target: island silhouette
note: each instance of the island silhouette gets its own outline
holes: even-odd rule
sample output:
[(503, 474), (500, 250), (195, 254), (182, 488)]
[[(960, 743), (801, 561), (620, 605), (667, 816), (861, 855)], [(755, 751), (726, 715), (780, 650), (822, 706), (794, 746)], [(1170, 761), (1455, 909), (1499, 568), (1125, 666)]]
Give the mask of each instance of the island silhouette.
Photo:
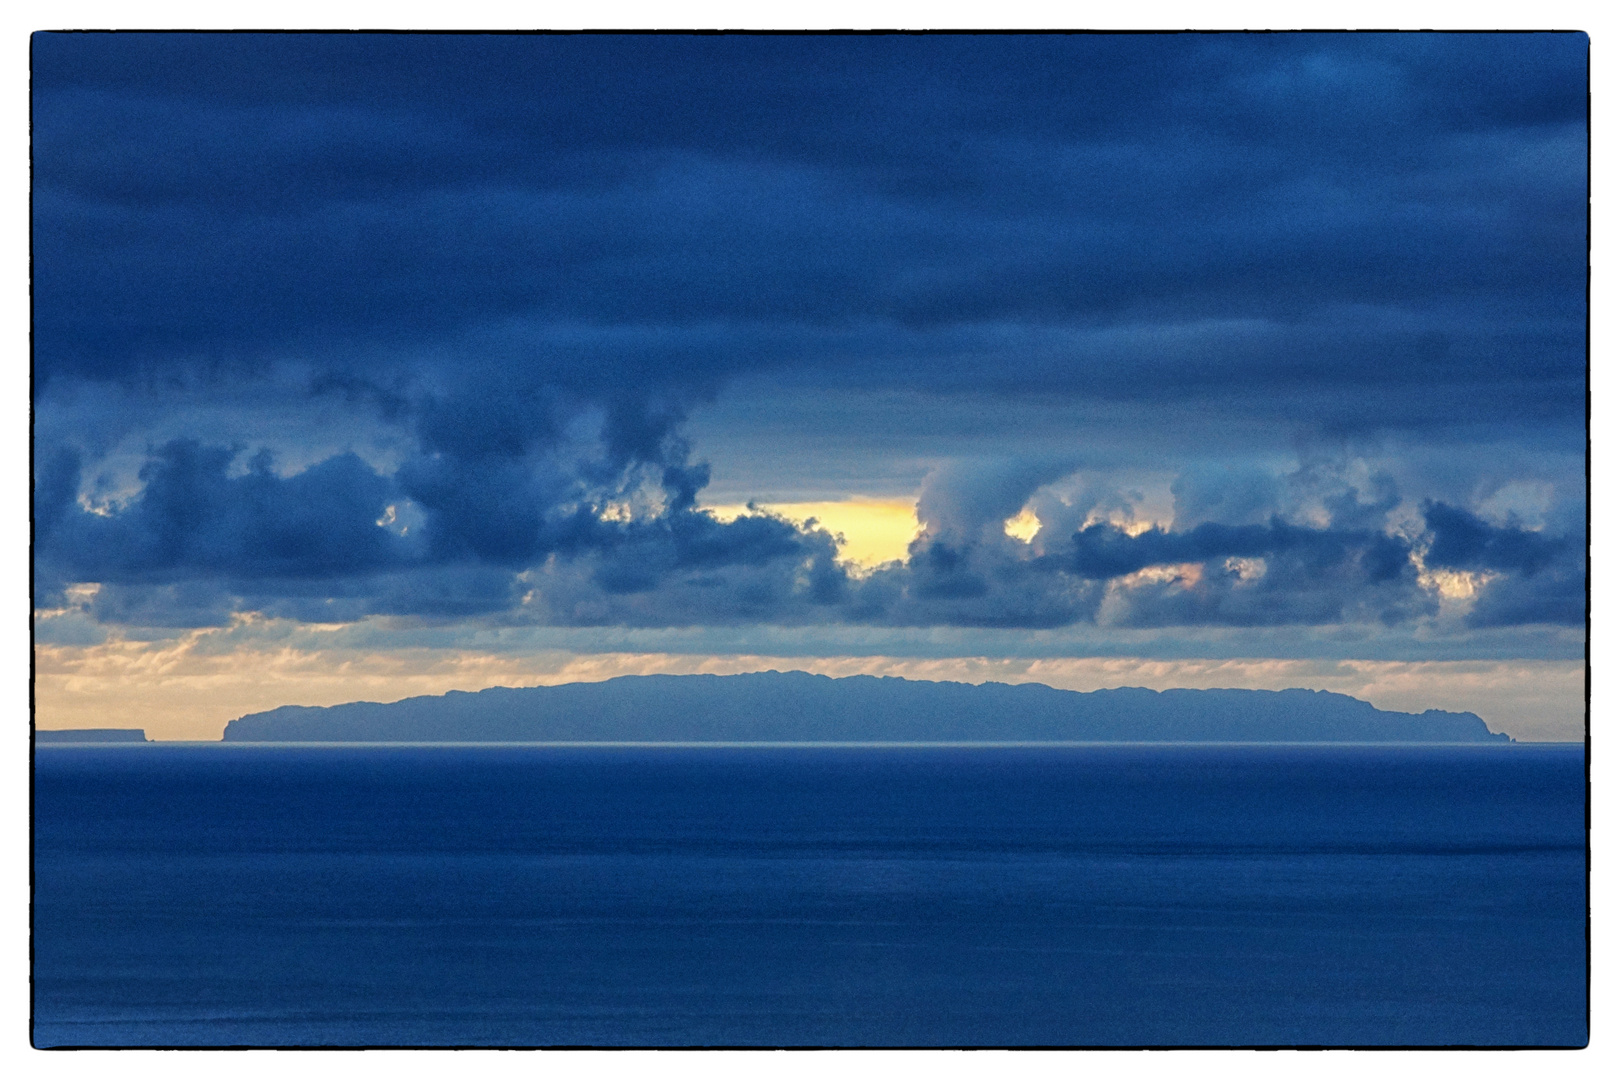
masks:
[(1118, 688), (1079, 693), (1038, 684), (936, 682), (860, 675), (841, 678), (775, 670), (750, 674), (625, 676), (602, 681), (413, 697), (391, 703), (357, 702), (326, 707), (287, 706), (243, 716), (225, 725), (224, 742), (969, 742), (1379, 742), (1507, 743), (1510, 736), (1492, 732), (1477, 714), (1432, 709), (1419, 714), (1385, 711), (1349, 695), (1317, 690), (1173, 689)]
[(81, 729), (36, 729), (34, 733), (36, 743), (144, 743), (149, 742), (143, 729), (101, 728), (85, 728)]

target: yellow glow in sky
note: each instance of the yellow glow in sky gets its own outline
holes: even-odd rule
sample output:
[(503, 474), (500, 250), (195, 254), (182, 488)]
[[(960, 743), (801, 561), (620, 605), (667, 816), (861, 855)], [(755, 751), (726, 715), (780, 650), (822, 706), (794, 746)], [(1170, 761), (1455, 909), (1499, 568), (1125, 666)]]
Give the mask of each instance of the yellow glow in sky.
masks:
[[(843, 538), (839, 546), (840, 560), (862, 568), (872, 568), (885, 562), (906, 558), (908, 546), (922, 528), (915, 515), (915, 501), (854, 498), (845, 501), (756, 504), (761, 509), (802, 525), (813, 517), (828, 531)], [(729, 521), (746, 512), (746, 507), (738, 505), (704, 507), (722, 521)]]
[(1018, 539), (1029, 544), (1042, 526), (1038, 518), (1030, 509), (1026, 507), (1013, 517), (1008, 519), (1004, 524), (1004, 531), (1007, 536)]

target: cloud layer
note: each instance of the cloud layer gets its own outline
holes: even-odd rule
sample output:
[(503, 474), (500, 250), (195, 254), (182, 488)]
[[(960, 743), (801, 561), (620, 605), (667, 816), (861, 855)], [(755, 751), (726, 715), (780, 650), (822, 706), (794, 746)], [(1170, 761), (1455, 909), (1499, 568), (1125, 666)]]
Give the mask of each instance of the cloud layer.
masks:
[[(223, 626), (245, 611), (323, 624), (375, 617), (559, 626), (1189, 627), (1368, 626), (1453, 630), (1582, 625), (1585, 607), (1586, 38), (1580, 35), (797, 38), (45, 35), (34, 37), (36, 605), (127, 628)], [(940, 453), (968, 429), (935, 430), (926, 409), (885, 415), (878, 435), (930, 450), (908, 559), (866, 574), (841, 564), (833, 535), (763, 513), (722, 521), (698, 508), (712, 475), (687, 421), (746, 382), (764, 416), (816, 395), (906, 395), (976, 412), (994, 453)], [(875, 433), (837, 410), (816, 435), (767, 440), (782, 463)], [(1153, 515), (1131, 478), (1091, 466), (1124, 448), (1157, 463), (1171, 507)], [(1020, 399), (1081, 415), (1037, 453), (1016, 445)], [(1026, 508), (1042, 525), (1028, 543), (1003, 527)]]
[[(69, 604), (70, 585), (96, 582), (94, 597), (77, 601), (100, 621), (156, 625), (223, 625), (242, 610), (326, 623), (374, 615), (475, 616), (554, 625), (674, 625), (823, 622), (1049, 628), (1085, 622), (1125, 626), (1405, 623), (1439, 614), (1444, 578), (1471, 598), (1466, 626), (1584, 623), (1584, 546), (1579, 537), (1494, 524), (1443, 502), (1424, 503), (1419, 528), (1405, 532), (1385, 526), (1400, 497), (1383, 477), (1376, 500), (1364, 503), (1353, 487), (1328, 500), (1329, 519), (1318, 526), (1272, 516), (1262, 525), (1203, 521), (1186, 528), (1092, 520), (1102, 498), (1080, 505), (1047, 499), (1087, 522), (1065, 534), (1043, 522), (1029, 542), (1009, 534), (1006, 522), (1067, 469), (1051, 462), (995, 461), (975, 470), (959, 465), (929, 478), (917, 507), (923, 529), (904, 559), (865, 574), (841, 562), (831, 533), (760, 511), (725, 521), (693, 506), (705, 469), (668, 462), (656, 475), (608, 456), (551, 473), (548, 493), (535, 473), (457, 470), (441, 456), (414, 461), (387, 477), (349, 454), (282, 477), (262, 451), (233, 475), (230, 450), (177, 441), (158, 448), (142, 471), (139, 493), (118, 506), (83, 505), (78, 461), (67, 451), (44, 463), (36, 489), (36, 566), (46, 607)], [(1253, 477), (1234, 479), (1242, 506)]]

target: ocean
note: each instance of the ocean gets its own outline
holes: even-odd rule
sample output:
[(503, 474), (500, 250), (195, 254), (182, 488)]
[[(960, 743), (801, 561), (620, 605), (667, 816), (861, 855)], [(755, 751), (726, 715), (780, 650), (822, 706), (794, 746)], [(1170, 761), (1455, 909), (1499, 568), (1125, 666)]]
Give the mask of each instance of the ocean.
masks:
[(1481, 1045), (1582, 1046), (1587, 1040), (1587, 923), (1584, 748), (1577, 746), (1090, 745), (1085, 747), (156, 745), (38, 748), (34, 774), (33, 1035), (35, 1046), (1004, 1046)]

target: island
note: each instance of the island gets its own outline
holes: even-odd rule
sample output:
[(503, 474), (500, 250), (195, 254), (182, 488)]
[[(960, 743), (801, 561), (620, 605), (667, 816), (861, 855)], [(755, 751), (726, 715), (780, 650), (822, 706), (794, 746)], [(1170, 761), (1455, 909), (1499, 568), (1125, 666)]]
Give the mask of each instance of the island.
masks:
[(859, 743), (1162, 742), (1507, 743), (1509, 736), (1491, 732), (1479, 715), (1431, 709), (1419, 714), (1385, 711), (1349, 695), (1314, 690), (1170, 689), (1125, 688), (1078, 692), (1038, 684), (934, 682), (862, 675), (838, 678), (796, 671), (745, 674), (624, 676), (603, 681), (414, 697), (390, 703), (357, 702), (326, 707), (284, 706), (230, 720), (222, 736), (226, 742), (718, 742)]
[(99, 728), (46, 730), (36, 728), (34, 732), (36, 743), (56, 744), (73, 743), (145, 743), (149, 741), (143, 729)]

